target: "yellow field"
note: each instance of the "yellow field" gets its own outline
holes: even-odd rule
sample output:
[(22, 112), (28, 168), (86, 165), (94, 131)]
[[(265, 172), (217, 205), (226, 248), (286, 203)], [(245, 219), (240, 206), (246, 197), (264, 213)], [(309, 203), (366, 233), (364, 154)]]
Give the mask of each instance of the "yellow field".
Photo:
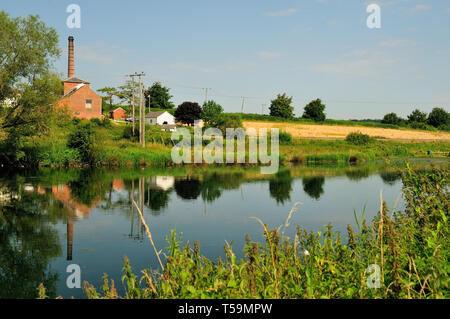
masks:
[(245, 129), (249, 128), (253, 128), (257, 129), (262, 128), (278, 128), (282, 131), (290, 133), (295, 138), (308, 138), (331, 139), (344, 139), (349, 133), (358, 131), (373, 137), (393, 140), (418, 141), (450, 141), (450, 133), (444, 132), (433, 132), (414, 130), (377, 128), (358, 126), (323, 125), (303, 124), (284, 122), (243, 121), (243, 125)]

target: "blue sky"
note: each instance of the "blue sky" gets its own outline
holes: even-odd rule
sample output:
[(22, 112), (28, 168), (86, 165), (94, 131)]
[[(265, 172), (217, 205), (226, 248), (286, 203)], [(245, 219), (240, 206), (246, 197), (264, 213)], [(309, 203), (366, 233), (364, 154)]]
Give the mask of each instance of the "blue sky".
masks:
[[(406, 117), (415, 107), (429, 112), (435, 105), (450, 110), (450, 0), (391, 0), (373, 1), (351, 0), (249, 1), (122, 1), (2, 0), (0, 8), (13, 16), (37, 14), (60, 34), (61, 57), (55, 64), (58, 71), (65, 76), (67, 71), (67, 36), (75, 36), (75, 72), (78, 77), (91, 82), (93, 89), (124, 84), (126, 74), (143, 71), (147, 75), (144, 79), (146, 87), (156, 80), (171, 88), (176, 106), (185, 100), (203, 102), (205, 94), (203, 88), (209, 87), (209, 98), (216, 100), (229, 112), (241, 110), (242, 96), (246, 96), (244, 112), (260, 113), (264, 103), (266, 112), (275, 94), (285, 92), (294, 98), (295, 114), (300, 116), (306, 103), (318, 97), (324, 101), (328, 118), (344, 119), (380, 118), (390, 111)], [(366, 25), (367, 13), (366, 8), (372, 2), (381, 6), (381, 29), (369, 29)], [(81, 6), (81, 29), (68, 29), (66, 8), (71, 2)]]

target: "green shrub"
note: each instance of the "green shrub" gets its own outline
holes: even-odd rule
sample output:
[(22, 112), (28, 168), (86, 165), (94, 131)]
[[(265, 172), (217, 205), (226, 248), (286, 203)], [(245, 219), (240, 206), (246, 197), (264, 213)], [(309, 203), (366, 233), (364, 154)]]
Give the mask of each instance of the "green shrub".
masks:
[(67, 145), (69, 148), (78, 150), (82, 163), (91, 164), (97, 164), (100, 160), (101, 151), (102, 145), (102, 138), (97, 137), (97, 132), (95, 131), (91, 122), (86, 122), (82, 121), (77, 125), (69, 135)]
[(360, 132), (352, 132), (346, 136), (346, 141), (349, 143), (356, 145), (365, 145), (372, 141), (372, 138), (368, 135), (364, 134)]
[(288, 145), (292, 144), (293, 139), (291, 134), (286, 132), (281, 131), (279, 134), (279, 140), (280, 144), (284, 145)]

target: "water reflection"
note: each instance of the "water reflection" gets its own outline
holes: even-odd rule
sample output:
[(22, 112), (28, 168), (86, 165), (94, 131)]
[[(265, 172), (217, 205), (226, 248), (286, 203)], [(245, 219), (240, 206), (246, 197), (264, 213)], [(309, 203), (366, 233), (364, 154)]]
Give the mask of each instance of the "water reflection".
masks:
[(51, 259), (60, 255), (61, 251), (57, 232), (51, 225), (61, 217), (50, 198), (35, 185), (24, 183), (22, 178), (16, 177), (12, 180), (0, 182), (0, 298), (37, 298), (37, 286), (42, 282), (47, 288), (47, 294), (52, 297), (56, 297), (56, 283), (58, 279), (57, 273), (50, 270), (48, 266)]
[[(67, 261), (89, 263), (94, 277), (108, 271), (107, 266), (116, 258), (118, 263), (117, 270), (120, 281), (121, 258), (126, 254), (134, 254), (134, 262), (143, 262), (136, 269), (147, 267), (149, 252), (143, 225), (137, 209), (143, 212), (162, 248), (165, 244), (164, 238), (175, 225), (179, 231), (193, 234), (191, 238), (205, 241), (212, 257), (216, 251), (222, 252), (223, 239), (237, 240), (249, 230), (255, 236), (261, 232), (258, 226), (247, 222), (248, 217), (257, 215), (269, 223), (276, 225), (284, 220), (281, 216), (290, 211), (291, 201), (304, 200), (304, 213), (299, 221), (313, 229), (334, 218), (334, 222), (344, 224), (353, 218), (353, 209), (359, 205), (358, 199), (366, 200), (383, 185), (391, 191), (385, 194), (397, 198), (401, 186), (397, 183), (401, 177), (397, 171), (356, 166), (342, 169), (324, 168), (306, 170), (285, 169), (272, 176), (261, 175), (257, 171), (210, 171), (179, 173), (134, 171), (78, 170), (41, 170), (34, 172), (13, 173), (0, 177), (0, 298), (36, 298), (38, 284), (43, 282), (50, 297), (56, 297), (58, 291), (65, 288), (65, 268)], [(87, 256), (84, 248), (98, 252)], [(374, 198), (373, 204), (375, 214), (379, 205)], [(334, 179), (329, 176), (342, 176)]]
[(317, 176), (319, 177), (315, 177), (303, 178), (302, 183), (304, 192), (310, 197), (316, 200), (320, 200), (319, 199), (324, 192), (323, 186), (325, 181), (325, 178), (321, 176)]
[(283, 204), (287, 201), (290, 201), (290, 194), (292, 190), (292, 182), (293, 180), (291, 176), (291, 172), (287, 170), (276, 173), (273, 179), (269, 179), (269, 186), (270, 196), (276, 200), (277, 204)]
[(380, 175), (381, 178), (385, 184), (389, 185), (393, 185), (398, 181), (401, 179), (401, 174), (398, 172), (381, 172)]

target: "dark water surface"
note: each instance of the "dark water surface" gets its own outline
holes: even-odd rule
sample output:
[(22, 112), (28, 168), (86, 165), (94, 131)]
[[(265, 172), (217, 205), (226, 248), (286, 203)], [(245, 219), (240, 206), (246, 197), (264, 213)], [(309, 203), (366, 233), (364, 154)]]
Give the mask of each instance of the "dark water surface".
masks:
[[(331, 221), (335, 230), (345, 233), (347, 224), (355, 225), (354, 210), (360, 217), (365, 207), (365, 217), (369, 221), (375, 216), (380, 206), (379, 195), (381, 189), (388, 207), (403, 208), (401, 194), (402, 184), (397, 165), (381, 164), (355, 167), (304, 167), (281, 170), (278, 174), (269, 176), (260, 174), (258, 169), (211, 169), (195, 170), (190, 168), (167, 170), (119, 170), (43, 169), (31, 172), (2, 172), (0, 181), (0, 298), (35, 298), (39, 283), (44, 281), (48, 296), (85, 297), (81, 289), (69, 289), (66, 285), (66, 267), (71, 264), (80, 265), (83, 279), (100, 288), (102, 274), (106, 273), (115, 280), (119, 293), (124, 290), (120, 279), (124, 256), (128, 257), (136, 274), (145, 268), (158, 269), (157, 259), (146, 235), (132, 201), (142, 208), (156, 245), (160, 250), (168, 246), (165, 239), (172, 228), (183, 233), (183, 241), (199, 240), (202, 253), (213, 260), (224, 255), (223, 244), (234, 240), (233, 246), (237, 255), (241, 258), (246, 233), (254, 240), (262, 240), (262, 228), (252, 216), (256, 216), (273, 228), (281, 226), (296, 202), (301, 202), (291, 219), (287, 235), (294, 236), (296, 224), (311, 231), (318, 231)], [(438, 165), (448, 165), (448, 161), (441, 160)], [(415, 164), (420, 166), (430, 164), (425, 161)]]

